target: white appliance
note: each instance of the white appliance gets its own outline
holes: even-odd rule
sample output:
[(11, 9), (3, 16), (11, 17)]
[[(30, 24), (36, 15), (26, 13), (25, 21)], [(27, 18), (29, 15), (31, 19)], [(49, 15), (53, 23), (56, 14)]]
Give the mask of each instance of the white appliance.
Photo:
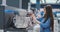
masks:
[(18, 11), (19, 15), (16, 15), (13, 19), (14, 24), (16, 28), (24, 28), (29, 27), (27, 26), (31, 23), (30, 18), (31, 17), (26, 17), (27, 11)]

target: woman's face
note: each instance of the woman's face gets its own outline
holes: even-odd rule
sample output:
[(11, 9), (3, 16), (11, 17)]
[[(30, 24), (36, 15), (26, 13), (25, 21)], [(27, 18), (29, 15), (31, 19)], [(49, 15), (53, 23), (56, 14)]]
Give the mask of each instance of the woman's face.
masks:
[(46, 12), (46, 8), (44, 8), (44, 15)]

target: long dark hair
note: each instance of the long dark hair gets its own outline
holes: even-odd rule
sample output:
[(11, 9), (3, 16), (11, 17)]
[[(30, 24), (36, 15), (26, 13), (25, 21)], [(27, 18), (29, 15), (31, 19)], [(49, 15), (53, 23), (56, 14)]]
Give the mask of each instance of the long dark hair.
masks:
[[(52, 32), (53, 30), (54, 20), (52, 11), (52, 7), (50, 6), (45, 6), (46, 12), (44, 16), (45, 20), (47, 19), (50, 18), (50, 27), (52, 28)], [(45, 21), (45, 22), (46, 22), (47, 21)]]

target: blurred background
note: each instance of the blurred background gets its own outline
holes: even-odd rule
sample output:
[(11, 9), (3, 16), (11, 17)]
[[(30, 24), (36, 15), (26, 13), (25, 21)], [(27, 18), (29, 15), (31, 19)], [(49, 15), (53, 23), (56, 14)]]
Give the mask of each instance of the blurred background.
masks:
[[(46, 6), (46, 5), (51, 5), (52, 6), (53, 16), (54, 16), (54, 32), (60, 32), (60, 0), (0, 0), (0, 32), (32, 32), (33, 29), (32, 29), (33, 27), (31, 27), (29, 26), (30, 28), (27, 28), (27, 25), (28, 25), (28, 21), (31, 21), (31, 20), (29, 20), (29, 17), (26, 16), (28, 14), (28, 12), (32, 12), (32, 10), (34, 10), (34, 14), (35, 14), (35, 16), (37, 16), (37, 14), (36, 13), (38, 13), (38, 9), (41, 12), (45, 10), (43, 8), (44, 8), (44, 6)], [(15, 24), (14, 23), (17, 22), (18, 24), (21, 24), (21, 26), (20, 27), (16, 28), (17, 26), (14, 26)], [(43, 13), (41, 13), (41, 16), (43, 16)], [(26, 26), (22, 26), (26, 24)], [(17, 15), (19, 15), (18, 17)], [(23, 24), (24, 22), (25, 24)], [(25, 20), (27, 20), (25, 21)], [(19, 21), (21, 21), (19, 22)], [(17, 18), (16, 18), (17, 17)], [(21, 20), (22, 19), (22, 20)], [(28, 19), (28, 20), (27, 19)], [(26, 22), (27, 21), (27, 22)], [(26, 28), (27, 28), (27, 29)]]

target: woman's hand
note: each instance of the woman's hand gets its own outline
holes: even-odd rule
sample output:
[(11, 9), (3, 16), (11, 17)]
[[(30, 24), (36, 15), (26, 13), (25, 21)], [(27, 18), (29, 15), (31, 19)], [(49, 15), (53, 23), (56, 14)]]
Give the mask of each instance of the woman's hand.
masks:
[(36, 19), (36, 18), (34, 14), (31, 14), (32, 20), (33, 18), (34, 23), (39, 24), (41, 23)]
[(31, 14), (31, 17), (34, 18), (36, 16), (33, 14)]

